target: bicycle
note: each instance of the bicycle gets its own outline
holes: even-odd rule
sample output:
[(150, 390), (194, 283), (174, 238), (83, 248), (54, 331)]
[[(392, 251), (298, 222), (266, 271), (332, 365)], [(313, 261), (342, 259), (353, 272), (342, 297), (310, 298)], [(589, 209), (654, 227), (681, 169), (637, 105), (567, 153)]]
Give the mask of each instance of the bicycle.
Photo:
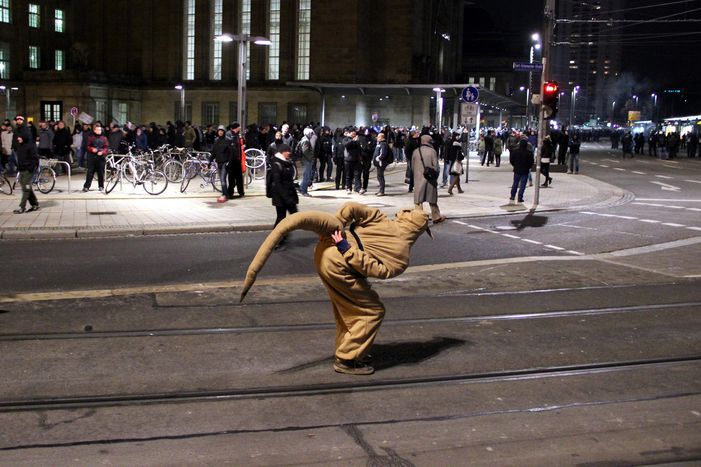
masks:
[(215, 161), (210, 163), (206, 160), (204, 160), (197, 156), (191, 155), (183, 163), (183, 177), (181, 183), (180, 192), (184, 193), (192, 180), (197, 176), (201, 177), (202, 181), (199, 188), (203, 188), (207, 185), (211, 185), (214, 191), (221, 192), (222, 190), (218, 167)]
[(142, 185), (145, 191), (151, 195), (159, 195), (167, 189), (168, 184), (168, 180), (163, 172), (155, 169), (153, 160), (140, 160), (134, 156), (128, 155), (122, 156), (121, 160), (117, 161), (114, 154), (109, 154), (106, 160), (105, 169), (105, 194), (109, 194), (123, 178), (134, 186)]
[(13, 191), (13, 186), (9, 181), (5, 175), (4, 173), (0, 173), (0, 193), (6, 194), (7, 195), (11, 195)]
[(269, 164), (267, 164), (267, 158), (265, 152), (259, 149), (253, 148), (245, 150), (246, 164), (246, 185), (248, 185), (254, 180), (260, 180), (265, 179), (266, 172), (269, 168)]
[[(39, 164), (35, 170), (32, 177), (32, 185), (42, 193), (47, 194), (53, 190), (56, 180), (56, 174), (52, 167), (57, 161), (56, 159), (40, 159)], [(14, 190), (19, 182), (20, 174), (18, 171), (10, 190), (10, 194)]]

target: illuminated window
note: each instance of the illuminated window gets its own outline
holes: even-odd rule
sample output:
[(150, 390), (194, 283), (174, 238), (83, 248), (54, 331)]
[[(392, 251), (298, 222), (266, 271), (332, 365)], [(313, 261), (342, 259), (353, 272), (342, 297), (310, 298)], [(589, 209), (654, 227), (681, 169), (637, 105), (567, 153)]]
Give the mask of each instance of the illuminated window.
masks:
[(297, 62), (296, 79), (301, 80), (308, 80), (310, 67), (310, 47), (311, 25), (311, 0), (299, 0), (298, 15), (297, 51)]
[(480, 77), (479, 80), (479, 85), (482, 89), (483, 88), (485, 87), (486, 79), (485, 77)]
[(184, 0), (184, 25), (185, 33), (184, 54), (183, 79), (188, 80), (194, 80), (195, 62), (195, 0)]
[(102, 100), (96, 100), (95, 103), (95, 121), (99, 121), (104, 123), (106, 120), (106, 113), (107, 105), (106, 101)]
[(60, 71), (64, 69), (64, 51), (62, 50), (55, 50), (55, 61), (54, 66), (55, 70)]
[(40, 50), (38, 46), (29, 46), (29, 68), (34, 69), (38, 69), (40, 66)]
[(489, 80), (489, 90), (493, 91), (495, 90), (496, 82), (496, 78), (494, 77), (490, 77)]
[(280, 0), (270, 0), (269, 29), (268, 34), (271, 44), (268, 48), (268, 58), (267, 79), (271, 80), (275, 80), (279, 79), (279, 66), (280, 44)]
[(128, 120), (128, 104), (125, 102), (118, 102), (116, 108), (116, 113), (115, 118), (120, 125), (126, 124)]
[[(251, 34), (251, 0), (242, 0), (241, 5), (241, 27), (240, 29), (242, 34), (249, 35)], [(250, 79), (250, 42), (246, 42), (245, 46), (246, 48), (246, 79)]]
[(40, 12), (39, 5), (30, 3), (28, 6), (28, 10), (29, 14), (28, 18), (29, 22), (29, 26), (35, 28), (40, 28)]
[(0, 79), (9, 79), (10, 67), (10, 52), (9, 43), (4, 42), (0, 42)]
[(55, 19), (54, 17), (55, 25), (55, 31), (58, 32), (64, 32), (64, 11), (60, 9), (56, 9), (55, 12)]
[(10, 23), (10, 0), (0, 0), (0, 22), (5, 23)]
[(222, 42), (213, 39), (222, 34), (223, 8), (223, 0), (213, 0), (212, 5), (212, 16), (211, 20), (212, 30), (212, 50), (210, 62), (210, 79), (215, 80), (222, 80)]
[(571, 64), (575, 64), (576, 63), (575, 60), (570, 60), (569, 63)]

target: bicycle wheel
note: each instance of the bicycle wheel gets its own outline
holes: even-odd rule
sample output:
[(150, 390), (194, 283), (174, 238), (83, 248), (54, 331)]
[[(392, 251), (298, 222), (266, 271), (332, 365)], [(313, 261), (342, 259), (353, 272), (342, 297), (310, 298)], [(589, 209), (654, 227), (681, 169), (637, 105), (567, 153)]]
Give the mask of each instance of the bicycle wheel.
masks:
[(171, 159), (164, 164), (162, 171), (165, 175), (169, 182), (178, 183), (182, 181), (183, 175), (183, 165), (179, 160)]
[(123, 165), (122, 170), (122, 175), (127, 181), (133, 185), (135, 185), (136, 173), (137, 170), (134, 163), (130, 162)]
[(197, 168), (194, 163), (183, 163), (183, 176), (181, 181), (180, 192), (183, 193), (185, 192), (191, 180), (195, 177)]
[(42, 167), (39, 171), (38, 175), (36, 179), (36, 184), (38, 189), (41, 193), (46, 194), (50, 193), (53, 189), (55, 185), (55, 173), (53, 169), (49, 167)]
[(214, 190), (215, 191), (221, 193), (222, 189), (220, 175), (217, 171), (213, 171), (209, 177), (209, 180)]
[(166, 176), (163, 172), (159, 171), (153, 171), (146, 175), (143, 182), (143, 186), (146, 192), (152, 195), (158, 195), (164, 192), (168, 185), (168, 180)]
[(105, 194), (111, 193), (114, 189), (119, 181), (119, 170), (118, 166), (107, 166), (105, 169)]
[(13, 188), (9, 181), (4, 175), (0, 175), (0, 193), (6, 194), (7, 195), (11, 195), (13, 191)]

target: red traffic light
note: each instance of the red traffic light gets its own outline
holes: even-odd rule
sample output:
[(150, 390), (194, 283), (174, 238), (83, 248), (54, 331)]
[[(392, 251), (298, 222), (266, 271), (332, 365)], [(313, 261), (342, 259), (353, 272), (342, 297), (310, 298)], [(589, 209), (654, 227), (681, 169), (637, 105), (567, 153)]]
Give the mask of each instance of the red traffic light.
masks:
[(559, 92), (559, 88), (557, 84), (554, 82), (546, 82), (544, 86), (544, 90), (545, 94), (556, 94)]

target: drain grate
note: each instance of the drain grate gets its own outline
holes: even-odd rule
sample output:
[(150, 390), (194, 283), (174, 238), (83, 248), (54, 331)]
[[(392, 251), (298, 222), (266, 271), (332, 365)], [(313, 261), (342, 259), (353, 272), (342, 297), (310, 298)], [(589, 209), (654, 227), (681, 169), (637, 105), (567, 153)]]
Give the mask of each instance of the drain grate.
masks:
[(90, 215), (115, 215), (118, 213), (115, 211), (106, 211), (102, 212), (89, 212)]

